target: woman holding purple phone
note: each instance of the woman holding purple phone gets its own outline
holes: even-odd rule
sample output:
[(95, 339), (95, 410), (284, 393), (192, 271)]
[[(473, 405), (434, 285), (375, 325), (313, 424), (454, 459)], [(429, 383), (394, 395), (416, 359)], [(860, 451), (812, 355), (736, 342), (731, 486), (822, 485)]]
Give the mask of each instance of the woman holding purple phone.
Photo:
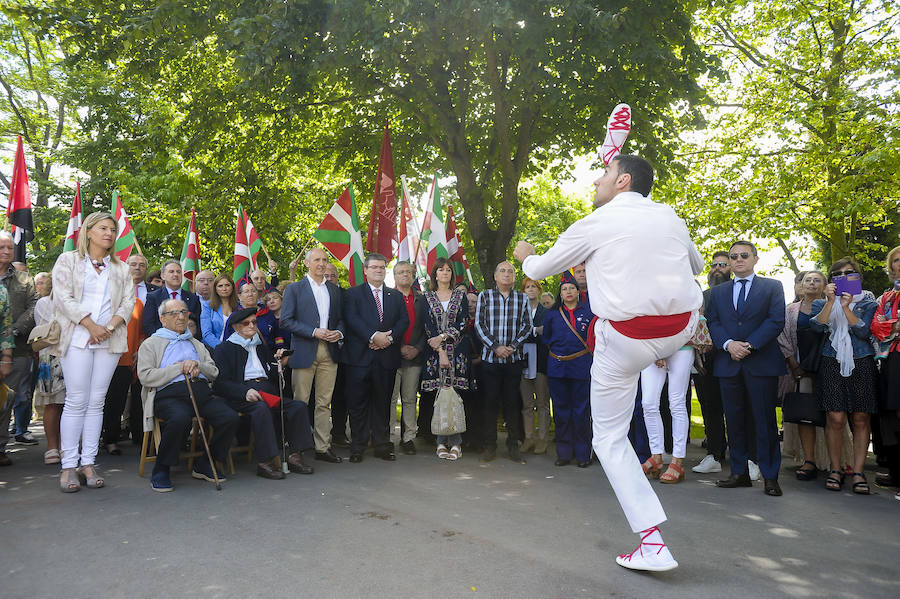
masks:
[(870, 490), (863, 470), (871, 431), (870, 416), (877, 411), (875, 352), (871, 341), (871, 323), (878, 305), (871, 293), (858, 288), (837, 293), (836, 279), (840, 281), (854, 278), (861, 271), (854, 258), (846, 257), (834, 263), (829, 270), (829, 283), (825, 288), (826, 300), (817, 300), (812, 303), (810, 326), (813, 330), (826, 332), (828, 337), (822, 351), (822, 360), (817, 374), (816, 389), (821, 408), (827, 413), (826, 434), (831, 469), (826, 481), (826, 489), (840, 492), (844, 477), (840, 470), (842, 434), (849, 413), (852, 418), (853, 444), (853, 493), (869, 494)]

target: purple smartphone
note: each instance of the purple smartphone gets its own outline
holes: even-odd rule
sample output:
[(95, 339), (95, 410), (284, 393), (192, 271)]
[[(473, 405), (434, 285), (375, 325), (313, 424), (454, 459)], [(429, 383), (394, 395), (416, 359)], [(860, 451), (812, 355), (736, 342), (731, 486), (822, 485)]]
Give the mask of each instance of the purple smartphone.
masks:
[(859, 295), (862, 291), (861, 276), (857, 273), (835, 276), (833, 280), (836, 288), (835, 293), (838, 298), (844, 293), (848, 293), (852, 295)]

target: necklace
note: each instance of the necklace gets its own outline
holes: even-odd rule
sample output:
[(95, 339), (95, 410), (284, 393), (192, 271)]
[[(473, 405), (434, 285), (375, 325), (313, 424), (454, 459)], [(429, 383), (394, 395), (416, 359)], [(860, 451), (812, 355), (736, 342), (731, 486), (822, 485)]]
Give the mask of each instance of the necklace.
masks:
[(97, 269), (101, 271), (106, 268), (106, 264), (101, 260), (90, 259), (93, 266)]

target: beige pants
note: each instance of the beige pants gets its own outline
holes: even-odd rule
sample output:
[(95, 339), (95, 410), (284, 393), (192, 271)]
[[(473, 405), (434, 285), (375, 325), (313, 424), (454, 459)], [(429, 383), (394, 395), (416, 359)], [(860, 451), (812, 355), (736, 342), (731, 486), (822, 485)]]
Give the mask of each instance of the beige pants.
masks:
[(403, 442), (413, 441), (417, 433), (417, 419), (416, 408), (422, 365), (407, 365), (403, 364), (397, 371), (392, 397), (391, 406), (395, 407), (399, 397), (401, 401), (401, 416), (404, 426), (404, 431), (402, 437)]
[(331, 445), (331, 401), (336, 379), (338, 366), (331, 358), (326, 342), (319, 340), (316, 357), (310, 367), (302, 369), (292, 369), (292, 385), (294, 393), (294, 399), (308, 404), (313, 382), (315, 382), (314, 435), (315, 450), (320, 453), (328, 450)]
[[(547, 377), (545, 373), (537, 373), (535, 379), (529, 379), (522, 377), (520, 387), (523, 403), (524, 438), (528, 440), (536, 438), (542, 441), (547, 441), (549, 436), (550, 422), (550, 395)], [(535, 410), (537, 414), (537, 433), (535, 436), (534, 417)]]

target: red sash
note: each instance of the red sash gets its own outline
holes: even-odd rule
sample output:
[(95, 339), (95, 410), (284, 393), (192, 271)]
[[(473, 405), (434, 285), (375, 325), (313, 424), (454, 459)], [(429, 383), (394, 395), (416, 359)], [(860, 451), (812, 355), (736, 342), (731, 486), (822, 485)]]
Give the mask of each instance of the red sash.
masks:
[(611, 326), (621, 334), (634, 339), (652, 339), (669, 337), (678, 333), (685, 329), (690, 319), (691, 311), (674, 315), (652, 316), (640, 316), (624, 321), (610, 321)]

